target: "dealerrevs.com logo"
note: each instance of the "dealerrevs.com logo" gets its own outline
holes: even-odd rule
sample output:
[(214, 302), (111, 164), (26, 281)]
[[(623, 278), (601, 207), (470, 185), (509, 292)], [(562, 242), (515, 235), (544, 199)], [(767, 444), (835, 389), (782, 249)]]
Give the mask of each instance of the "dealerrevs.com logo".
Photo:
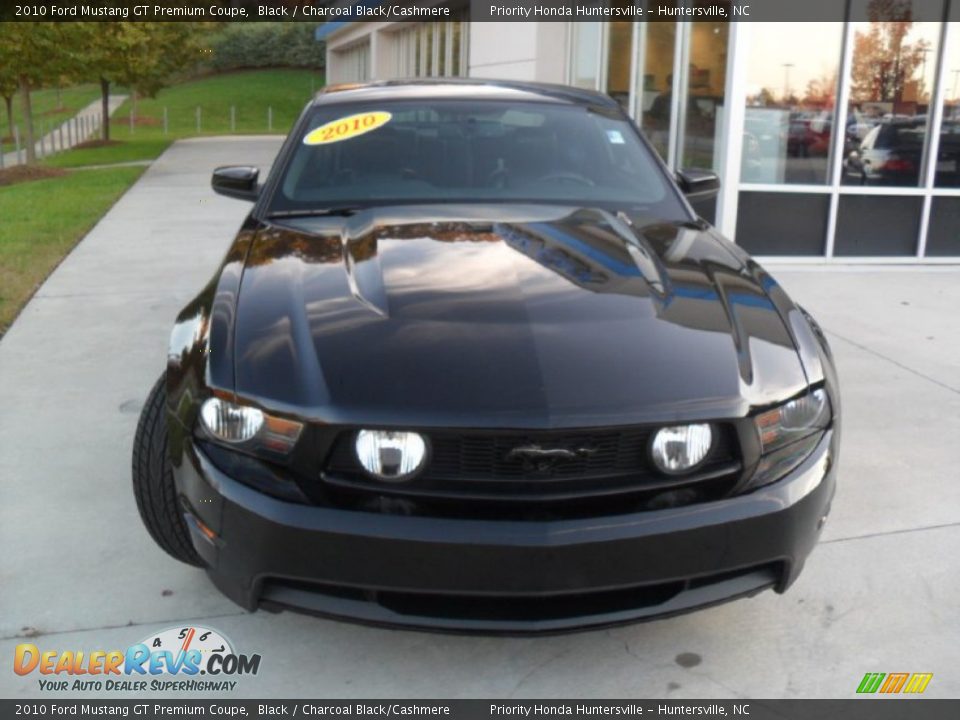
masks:
[(151, 635), (123, 650), (108, 650), (42, 649), (32, 642), (16, 645), (13, 671), (20, 676), (41, 675), (37, 680), (41, 691), (109, 691), (113, 692), (172, 691), (233, 691), (237, 684), (236, 676), (257, 675), (262, 656), (236, 653), (231, 643), (218, 631), (198, 626), (172, 627)]

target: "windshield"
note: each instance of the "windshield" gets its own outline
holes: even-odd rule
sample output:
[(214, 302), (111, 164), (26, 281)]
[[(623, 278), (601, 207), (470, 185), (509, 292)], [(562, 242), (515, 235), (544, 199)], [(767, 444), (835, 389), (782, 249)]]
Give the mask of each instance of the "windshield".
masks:
[(621, 209), (665, 220), (691, 219), (653, 157), (627, 122), (584, 107), (542, 103), (425, 100), (317, 108), (299, 138), (269, 204), (268, 213), (393, 203), (512, 202), (559, 204)]

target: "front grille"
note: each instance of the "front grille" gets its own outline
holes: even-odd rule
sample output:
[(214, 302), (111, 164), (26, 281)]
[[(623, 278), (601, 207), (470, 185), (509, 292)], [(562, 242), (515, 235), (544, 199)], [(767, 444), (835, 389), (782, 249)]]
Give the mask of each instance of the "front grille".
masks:
[[(625, 431), (582, 434), (516, 435), (437, 435), (433, 440), (433, 457), (428, 473), (431, 478), (455, 481), (462, 480), (559, 480), (575, 478), (587, 479), (632, 474), (646, 463), (646, 447), (650, 431), (633, 429)], [(508, 458), (509, 452), (518, 447), (531, 445), (586, 451), (581, 457), (565, 460), (546, 470), (539, 470), (532, 464)]]
[[(647, 450), (652, 428), (638, 427), (575, 431), (433, 431), (427, 433), (432, 451), (426, 468), (418, 477), (403, 483), (384, 483), (365, 475), (352, 450), (356, 433), (346, 432), (338, 436), (322, 477), (329, 488), (348, 493), (355, 501), (374, 497), (408, 500), (419, 505), (411, 512), (423, 513), (427, 502), (427, 514), (451, 514), (451, 503), (469, 502), (469, 516), (485, 505), (501, 510), (506, 506), (521, 507), (527, 510), (558, 511), (569, 517), (570, 505), (577, 505), (582, 514), (632, 511), (638, 501), (651, 508), (673, 506), (717, 497), (730, 487), (741, 469), (734, 428), (721, 424), (716, 443), (705, 463), (688, 477), (665, 476), (652, 466)], [(511, 456), (512, 449), (531, 446), (572, 451), (577, 457), (542, 462)], [(608, 503), (609, 509), (598, 508), (596, 503)], [(447, 504), (440, 510), (435, 503)]]

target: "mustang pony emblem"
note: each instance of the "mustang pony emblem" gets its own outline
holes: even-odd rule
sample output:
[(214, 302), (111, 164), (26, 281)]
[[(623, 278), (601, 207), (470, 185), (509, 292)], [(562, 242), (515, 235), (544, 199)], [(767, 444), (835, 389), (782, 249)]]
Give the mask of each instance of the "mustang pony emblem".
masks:
[(581, 447), (572, 449), (566, 448), (544, 448), (536, 444), (515, 447), (508, 452), (505, 459), (509, 461), (522, 461), (524, 470), (528, 471), (545, 472), (551, 470), (558, 464), (564, 462), (582, 458), (587, 458), (595, 453), (596, 449), (592, 447)]

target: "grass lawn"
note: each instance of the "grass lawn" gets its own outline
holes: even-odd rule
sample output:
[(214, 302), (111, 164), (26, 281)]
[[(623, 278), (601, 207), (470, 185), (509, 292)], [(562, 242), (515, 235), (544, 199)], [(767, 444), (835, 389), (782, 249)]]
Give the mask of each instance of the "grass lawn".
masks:
[(63, 177), (21, 183), (0, 188), (0, 273), (0, 336), (7, 329), (20, 309), (50, 272), (138, 177), (143, 171), (142, 166), (97, 170), (75, 171)]
[[(52, 156), (44, 162), (57, 167), (71, 167), (156, 158), (174, 139), (203, 135), (221, 135), (231, 133), (231, 107), (235, 107), (235, 133), (240, 134), (260, 134), (268, 132), (268, 108), (272, 108), (272, 133), (285, 134), (299, 115), (312, 92), (324, 86), (322, 74), (307, 70), (276, 69), (225, 73), (184, 83), (161, 90), (155, 99), (141, 99), (137, 101), (137, 124), (131, 129), (129, 119), (131, 104), (129, 100), (112, 116), (111, 137), (117, 144), (94, 148), (79, 148)], [(168, 118), (168, 134), (163, 133), (164, 107)], [(196, 113), (201, 108), (200, 129), (198, 133)]]
[[(66, 119), (73, 116), (81, 109), (100, 97), (99, 85), (93, 84), (85, 84), (62, 89), (61, 93), (62, 109), (57, 110), (57, 93), (55, 89), (38, 90), (31, 93), (31, 101), (34, 117), (35, 132), (39, 135), (41, 122), (45, 129), (58, 125)], [(0, 138), (8, 137), (12, 139), (13, 133), (7, 122), (6, 105), (0, 98)], [(23, 143), (26, 136), (21, 109), (19, 92), (13, 102), (14, 123), (20, 127), (20, 133)], [(5, 149), (10, 152), (13, 148), (11, 139), (4, 143)]]

